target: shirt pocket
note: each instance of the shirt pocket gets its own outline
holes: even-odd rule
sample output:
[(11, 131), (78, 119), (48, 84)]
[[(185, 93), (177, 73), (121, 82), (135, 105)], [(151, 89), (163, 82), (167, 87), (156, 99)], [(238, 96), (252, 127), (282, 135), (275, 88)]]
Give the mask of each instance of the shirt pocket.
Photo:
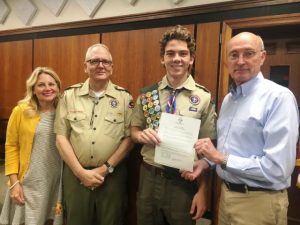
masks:
[(200, 119), (201, 117), (199, 110), (198, 108), (197, 111), (187, 110), (179, 110), (179, 113), (177, 113), (181, 116), (189, 117), (191, 118)]
[(124, 137), (124, 117), (123, 113), (108, 113), (105, 117), (104, 130), (104, 134), (110, 137), (120, 139)]
[(77, 113), (71, 113), (67, 115), (67, 119), (69, 122), (73, 133), (74, 132), (76, 134), (80, 134), (84, 132), (88, 127), (87, 115), (84, 113), (79, 112)]

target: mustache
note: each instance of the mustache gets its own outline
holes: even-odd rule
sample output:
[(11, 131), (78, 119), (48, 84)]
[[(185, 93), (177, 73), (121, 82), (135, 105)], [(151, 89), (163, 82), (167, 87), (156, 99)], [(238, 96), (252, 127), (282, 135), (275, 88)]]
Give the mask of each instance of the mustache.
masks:
[(235, 71), (242, 70), (249, 70), (249, 68), (244, 66), (238, 66), (234, 69)]

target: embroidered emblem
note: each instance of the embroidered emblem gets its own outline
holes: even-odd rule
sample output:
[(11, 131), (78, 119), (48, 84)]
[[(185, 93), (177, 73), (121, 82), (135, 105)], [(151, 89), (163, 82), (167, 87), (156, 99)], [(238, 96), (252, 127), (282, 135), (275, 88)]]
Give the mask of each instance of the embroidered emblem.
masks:
[(191, 95), (190, 98), (190, 103), (192, 103), (194, 105), (198, 105), (200, 101), (200, 98), (199, 97), (195, 95)]
[(116, 108), (117, 107), (119, 103), (118, 100), (114, 99), (112, 99), (111, 101), (110, 99), (110, 104), (112, 108)]
[(129, 103), (128, 107), (130, 108), (134, 108), (134, 103), (132, 99)]

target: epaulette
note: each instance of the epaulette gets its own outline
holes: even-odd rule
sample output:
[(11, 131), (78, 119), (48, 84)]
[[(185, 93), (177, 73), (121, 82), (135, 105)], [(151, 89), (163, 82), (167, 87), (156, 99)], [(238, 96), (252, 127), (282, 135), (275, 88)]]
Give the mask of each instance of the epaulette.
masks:
[(156, 84), (153, 84), (149, 86), (147, 86), (141, 89), (140, 92), (140, 93), (144, 93), (158, 89), (159, 83), (154, 83)]
[(126, 89), (122, 87), (115, 85), (114, 88), (119, 91), (124, 91), (130, 94), (130, 92)]
[(84, 83), (77, 83), (79, 84), (75, 84), (66, 88), (65, 89), (65, 90), (69, 90), (69, 89), (82, 87)]
[(210, 91), (208, 89), (203, 86), (196, 83), (196, 87), (197, 87), (203, 90), (208, 93), (210, 93)]

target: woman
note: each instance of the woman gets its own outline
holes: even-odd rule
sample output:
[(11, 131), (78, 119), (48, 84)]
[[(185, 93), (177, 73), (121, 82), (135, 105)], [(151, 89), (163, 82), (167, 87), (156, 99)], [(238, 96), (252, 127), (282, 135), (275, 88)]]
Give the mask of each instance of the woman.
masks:
[(5, 147), (5, 173), (9, 178), (9, 186), (4, 203), (0, 218), (0, 224), (23, 224), (27, 225), (62, 224), (61, 193), (61, 175), (62, 161), (56, 148), (55, 143), (55, 135), (53, 130), (55, 111), (60, 93), (61, 83), (57, 74), (51, 69), (44, 67), (37, 67), (26, 81), (26, 86), (27, 90), (25, 98), (19, 101), (17, 106), (13, 110), (8, 122)]

